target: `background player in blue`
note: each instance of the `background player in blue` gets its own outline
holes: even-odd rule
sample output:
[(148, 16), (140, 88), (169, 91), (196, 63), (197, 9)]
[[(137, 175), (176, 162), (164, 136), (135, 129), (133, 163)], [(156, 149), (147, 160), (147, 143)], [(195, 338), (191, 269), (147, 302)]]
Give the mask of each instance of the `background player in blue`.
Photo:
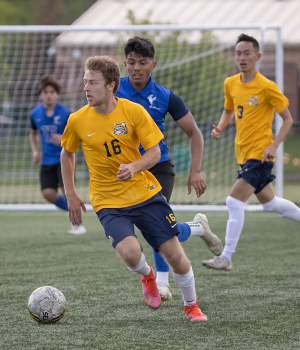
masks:
[[(68, 211), (68, 205), (65, 196), (63, 182), (61, 172), (60, 158), (61, 148), (61, 138), (68, 120), (70, 113), (67, 107), (61, 105), (56, 101), (61, 90), (61, 84), (50, 75), (46, 75), (42, 77), (39, 88), (39, 94), (43, 103), (38, 106), (31, 111), (31, 126), (29, 138), (33, 156), (33, 161), (36, 163), (40, 162), (40, 173), (41, 191), (44, 198), (58, 207), (64, 210)], [(74, 225), (68, 233), (75, 234), (83, 234), (87, 232), (83, 226)], [(42, 155), (40, 154), (38, 146), (38, 133), (41, 143)], [(57, 192), (59, 187), (62, 193)]]
[[(187, 183), (189, 195), (191, 192), (191, 188), (194, 187), (197, 197), (203, 194), (206, 188), (206, 184), (200, 174), (204, 144), (202, 134), (197, 125), (192, 115), (180, 97), (170, 90), (152, 80), (151, 74), (154, 70), (157, 63), (154, 59), (155, 51), (154, 45), (148, 38), (136, 37), (129, 39), (124, 49), (126, 59), (124, 62), (128, 76), (120, 80), (120, 85), (116, 94), (117, 97), (124, 98), (142, 105), (146, 109), (163, 134), (165, 129), (165, 117), (168, 112), (177, 123), (189, 137), (192, 159)], [(197, 214), (192, 222), (186, 223), (178, 223), (178, 227), (180, 231), (178, 238), (180, 242), (187, 240), (190, 235), (200, 236), (205, 242), (209, 249), (216, 255), (220, 255), (222, 251), (222, 244), (218, 237), (213, 234), (210, 230), (206, 216), (202, 214)], [(157, 179), (162, 187), (162, 193), (165, 199), (169, 202), (174, 185), (175, 175), (166, 143), (163, 139), (159, 144), (161, 152), (161, 158), (159, 162), (149, 170)], [(172, 300), (172, 296), (169, 289), (169, 267), (161, 255), (153, 250), (157, 276), (157, 283), (162, 301)], [(145, 152), (141, 146), (139, 149), (142, 156)]]

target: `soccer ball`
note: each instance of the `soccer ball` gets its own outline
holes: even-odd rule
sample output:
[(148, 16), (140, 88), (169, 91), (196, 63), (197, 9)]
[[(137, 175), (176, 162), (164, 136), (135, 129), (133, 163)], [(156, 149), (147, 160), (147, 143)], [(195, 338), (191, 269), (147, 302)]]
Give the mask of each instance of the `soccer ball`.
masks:
[(28, 306), (29, 312), (33, 319), (40, 323), (53, 323), (59, 321), (63, 316), (66, 310), (66, 300), (62, 292), (56, 288), (49, 286), (43, 286), (33, 291), (29, 298), (28, 302)]

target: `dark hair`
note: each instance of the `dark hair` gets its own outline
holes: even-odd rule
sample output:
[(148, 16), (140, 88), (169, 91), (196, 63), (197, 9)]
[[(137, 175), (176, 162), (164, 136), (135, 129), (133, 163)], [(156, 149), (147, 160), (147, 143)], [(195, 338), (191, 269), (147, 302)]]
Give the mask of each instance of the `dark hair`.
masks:
[(153, 44), (148, 38), (135, 36), (134, 38), (130, 38), (127, 42), (124, 48), (125, 57), (127, 58), (129, 54), (129, 53), (133, 52), (137, 54), (139, 56), (147, 57), (153, 59), (155, 54), (155, 49)]
[(57, 94), (59, 94), (62, 88), (59, 82), (55, 79), (54, 79), (52, 75), (44, 75), (41, 79), (40, 84), (38, 90), (39, 94), (41, 94), (42, 90), (44, 90), (47, 86), (51, 86), (56, 90)]
[(85, 65), (85, 71), (89, 70), (101, 72), (104, 78), (105, 82), (106, 85), (110, 84), (113, 80), (115, 82), (115, 86), (113, 92), (115, 94), (119, 86), (120, 78), (120, 69), (118, 63), (113, 59), (108, 56), (93, 56), (95, 57), (90, 57), (86, 60)]
[(255, 50), (259, 51), (259, 44), (257, 40), (255, 38), (242, 33), (242, 34), (239, 35), (237, 40), (236, 45), (240, 42), (244, 41), (247, 42), (252, 42), (253, 46)]

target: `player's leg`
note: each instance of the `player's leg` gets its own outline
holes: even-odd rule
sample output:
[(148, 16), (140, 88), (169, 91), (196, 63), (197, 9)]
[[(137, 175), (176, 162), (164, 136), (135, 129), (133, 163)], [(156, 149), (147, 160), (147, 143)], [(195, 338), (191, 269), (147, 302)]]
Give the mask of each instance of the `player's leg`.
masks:
[(243, 178), (236, 179), (236, 181), (229, 195), (226, 199), (226, 204), (228, 208), (229, 214), (229, 220), (227, 221), (225, 241), (225, 246), (223, 251), (220, 257), (216, 256), (212, 259), (206, 261), (202, 261), (203, 266), (213, 269), (227, 271), (231, 270), (232, 266), (232, 256), (235, 251), (238, 242), (241, 234), (244, 223), (244, 205), (247, 200), (253, 192), (254, 192), (255, 188)]
[(173, 237), (173, 238), (163, 243), (159, 246), (159, 250), (171, 267), (172, 268), (174, 280), (180, 290), (184, 302), (184, 306), (186, 317), (190, 319), (190, 321), (206, 321), (207, 317), (203, 314), (198, 306), (198, 303), (196, 295), (195, 282), (192, 266), (187, 258), (181, 245), (179, 242), (177, 237)]
[(256, 195), (261, 204), (262, 204), (265, 211), (278, 213), (281, 216), (295, 221), (300, 222), (300, 208), (292, 202), (283, 198), (277, 197), (275, 194), (273, 187), (271, 183), (270, 183), (265, 187), (258, 193)]
[[(191, 236), (197, 236), (201, 237), (212, 252), (216, 255), (220, 255), (222, 251), (222, 245), (220, 239), (211, 232), (206, 216), (202, 214), (197, 214), (192, 222), (187, 222), (177, 223), (179, 231), (178, 238), (180, 242), (184, 242)], [(169, 202), (173, 189), (175, 179), (174, 166), (170, 160), (157, 164), (149, 170), (157, 179), (162, 187), (162, 194), (166, 201)], [(161, 297), (163, 302), (170, 301), (172, 300), (172, 295), (169, 288), (169, 267), (167, 263), (160, 253), (156, 252), (153, 248), (153, 254), (155, 265), (157, 278), (157, 282)]]
[(140, 229), (144, 237), (153, 248), (156, 251), (160, 251), (174, 272), (174, 278), (181, 291), (184, 301), (185, 306), (188, 310), (186, 312), (189, 318), (194, 321), (206, 320), (206, 316), (202, 314), (197, 304), (193, 271), (189, 262), (177, 238), (178, 230), (178, 226), (174, 215), (171, 208), (159, 192), (156, 196), (145, 202), (145, 206), (139, 209), (133, 219), (134, 224)]
[(51, 203), (55, 204), (59, 208), (67, 211), (68, 209), (67, 201), (64, 195), (60, 194), (57, 190), (59, 183), (59, 178), (57, 174), (57, 167), (56, 165), (52, 165), (48, 166), (42, 165), (40, 169), (40, 175), (41, 191), (44, 198)]
[(116, 209), (103, 209), (96, 213), (101, 223), (104, 228), (106, 237), (115, 249), (117, 254), (121, 260), (127, 267), (130, 271), (135, 272), (141, 275), (141, 281), (143, 285), (144, 301), (149, 307), (155, 309), (159, 308), (161, 304), (161, 300), (156, 282), (156, 278), (153, 269), (147, 262), (141, 246), (134, 233), (134, 228), (130, 216), (125, 216), (123, 211)]

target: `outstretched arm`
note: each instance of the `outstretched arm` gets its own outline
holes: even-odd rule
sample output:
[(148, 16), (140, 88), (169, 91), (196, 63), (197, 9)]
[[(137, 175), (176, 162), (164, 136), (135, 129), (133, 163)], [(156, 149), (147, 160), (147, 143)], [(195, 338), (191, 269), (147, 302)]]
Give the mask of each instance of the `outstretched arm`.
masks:
[(188, 194), (192, 193), (191, 192), (191, 187), (193, 186), (195, 190), (197, 197), (201, 196), (205, 192), (206, 188), (206, 184), (201, 175), (200, 174), (203, 154), (204, 146), (203, 136), (196, 123), (192, 115), (189, 111), (185, 116), (177, 121), (177, 123), (181, 128), (188, 136), (190, 141), (190, 146), (192, 159), (187, 183), (188, 189)]
[(75, 224), (80, 225), (82, 222), (81, 210), (87, 212), (86, 208), (83, 201), (77, 196), (75, 189), (74, 177), (75, 171), (75, 156), (73, 152), (69, 152), (63, 147), (61, 154), (61, 167), (64, 186), (65, 194), (68, 202), (69, 214), (69, 219), (74, 226)]
[(134, 173), (142, 172), (143, 171), (149, 169), (157, 163), (160, 159), (161, 155), (159, 145), (158, 147), (158, 144), (146, 150), (145, 149), (145, 153), (142, 157), (135, 161), (131, 163), (127, 164), (121, 164), (117, 173), (117, 178), (121, 181), (125, 181), (130, 180), (133, 176)]
[(234, 117), (234, 110), (230, 110), (224, 109), (221, 116), (220, 120), (217, 126), (213, 124), (213, 129), (211, 133), (212, 138), (216, 140), (219, 140), (221, 136), (221, 133), (224, 129), (230, 122)]
[(263, 163), (267, 160), (272, 160), (275, 158), (277, 150), (281, 142), (284, 140), (288, 133), (293, 123), (293, 120), (288, 108), (287, 107), (279, 114), (283, 120), (283, 123), (279, 131), (279, 132), (274, 140), (271, 145), (268, 146), (265, 150), (262, 156), (263, 158), (262, 163)]

